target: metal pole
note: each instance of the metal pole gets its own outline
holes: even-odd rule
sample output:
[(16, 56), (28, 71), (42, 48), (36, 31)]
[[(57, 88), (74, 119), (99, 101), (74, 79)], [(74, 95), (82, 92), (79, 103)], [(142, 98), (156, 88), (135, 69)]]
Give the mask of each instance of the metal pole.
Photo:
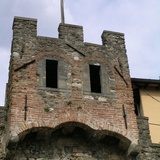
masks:
[(65, 1), (61, 0), (61, 23), (64, 24), (65, 22), (64, 9), (64, 2)]
[(25, 104), (24, 108), (25, 112), (24, 119), (26, 122), (27, 116), (28, 107), (27, 104), (27, 95), (25, 95)]
[(124, 122), (125, 120), (125, 124), (126, 130), (128, 128), (127, 125), (127, 115), (126, 114), (124, 105), (122, 105), (123, 114)]

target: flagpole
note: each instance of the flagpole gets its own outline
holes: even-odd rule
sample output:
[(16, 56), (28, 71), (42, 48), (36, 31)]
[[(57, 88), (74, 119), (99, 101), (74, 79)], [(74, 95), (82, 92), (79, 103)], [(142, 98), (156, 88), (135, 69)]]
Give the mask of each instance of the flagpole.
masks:
[(64, 2), (65, 1), (61, 0), (61, 23), (64, 24), (65, 23), (64, 10)]

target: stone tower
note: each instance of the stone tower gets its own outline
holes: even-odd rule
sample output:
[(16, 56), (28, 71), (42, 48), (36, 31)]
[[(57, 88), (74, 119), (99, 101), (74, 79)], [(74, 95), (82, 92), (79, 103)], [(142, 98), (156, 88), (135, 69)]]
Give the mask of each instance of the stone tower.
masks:
[(61, 160), (72, 160), (76, 159), (93, 160), (108, 159), (113, 160), (130, 160), (137, 154), (138, 132), (136, 118), (134, 111), (134, 105), (131, 82), (125, 46), (124, 34), (110, 31), (103, 31), (102, 36), (102, 45), (83, 42), (83, 28), (79, 26), (67, 24), (60, 24), (58, 29), (59, 33), (59, 38), (50, 38), (37, 36), (37, 20), (27, 18), (15, 17), (13, 24), (13, 37), (10, 64), (9, 80), (7, 88), (7, 95), (6, 102), (9, 109), (8, 132), (8, 147), (7, 158), (15, 160), (19, 159), (28, 160), (52, 159)]

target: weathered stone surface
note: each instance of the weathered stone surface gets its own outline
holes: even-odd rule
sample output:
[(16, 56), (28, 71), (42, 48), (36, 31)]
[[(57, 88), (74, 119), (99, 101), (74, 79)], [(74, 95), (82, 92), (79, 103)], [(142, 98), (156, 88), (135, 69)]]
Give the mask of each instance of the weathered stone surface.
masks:
[[(148, 160), (152, 159), (156, 160), (160, 157), (159, 152), (159, 146), (153, 146), (150, 139), (149, 130), (147, 119), (142, 117), (137, 120), (134, 111), (134, 104), (127, 57), (125, 46), (124, 34), (110, 31), (104, 31), (102, 35), (102, 45), (83, 42), (83, 28), (79, 26), (64, 24), (60, 24), (59, 29), (59, 38), (50, 38), (37, 36), (37, 20), (27, 18), (15, 17), (13, 25), (13, 33), (12, 50), (10, 63), (9, 80), (7, 85), (6, 104), (9, 108), (9, 122), (7, 128), (10, 140), (6, 150), (5, 151), (6, 139), (6, 122), (4, 119), (5, 115), (0, 115), (1, 121), (0, 140), (0, 158), (3, 160), (7, 152), (6, 160), (106, 160), (131, 160), (135, 159), (140, 160)], [(57, 62), (58, 82), (57, 88), (46, 87), (46, 60), (53, 60)], [(90, 65), (96, 65), (100, 66), (100, 81), (101, 93), (92, 92), (90, 76)], [(126, 129), (122, 106), (125, 106), (127, 128)], [(139, 154), (137, 149), (136, 145), (139, 145), (140, 149)], [(131, 147), (130, 144), (136, 144)]]
[(159, 151), (160, 146), (159, 144), (155, 145), (152, 144), (151, 141), (149, 129), (148, 118), (146, 117), (137, 117), (137, 121), (139, 130), (139, 142), (140, 152), (138, 156), (137, 155), (137, 160), (156, 160), (160, 159)]
[[(37, 21), (34, 19), (25, 19), (15, 17), (13, 25), (13, 37), (12, 53), (10, 67), (10, 79), (9, 79), (7, 99), (11, 98), (9, 105), (11, 109), (11, 125), (10, 129), (12, 138), (14, 133), (20, 134), (23, 131), (35, 127), (39, 127), (43, 126), (52, 128), (66, 122), (75, 121), (79, 122), (97, 130), (107, 130), (114, 133), (121, 134), (131, 141), (137, 142), (138, 138), (136, 122), (136, 117), (133, 111), (133, 97), (127, 95), (132, 95), (132, 91), (128, 66), (128, 62), (124, 43), (124, 35), (120, 33), (105, 31), (104, 32), (102, 37), (103, 45), (99, 45), (83, 42), (83, 28), (80, 26), (60, 24), (59, 29), (59, 38), (51, 38), (36, 36)], [(58, 88), (52, 88), (46, 87), (46, 59), (57, 61), (58, 65), (57, 69), (58, 75)], [(91, 91), (90, 80), (90, 75), (89, 66), (92, 65), (100, 65), (101, 93), (95, 93)], [(128, 117), (128, 128), (126, 131), (124, 120), (122, 113), (122, 104), (126, 105)], [(24, 115), (25, 98), (26, 94), (28, 98), (27, 103), (28, 107), (26, 121)], [(115, 69), (115, 65), (123, 74), (124, 78), (127, 82), (128, 86)]]
[(6, 128), (7, 122), (6, 122), (7, 120), (7, 116), (6, 107), (1, 107), (0, 105), (0, 159), (4, 159), (5, 155), (5, 152), (7, 140), (7, 135)]
[[(33, 160), (46, 160), (46, 159), (50, 160), (54, 159), (58, 160), (100, 160), (104, 159), (117, 160), (119, 159), (124, 160), (126, 155), (124, 150), (122, 150), (118, 147), (118, 143), (117, 139), (109, 137), (105, 137), (101, 139), (97, 138), (96, 137), (89, 140), (88, 137), (89, 133), (88, 133), (82, 129), (78, 128), (75, 128), (72, 133), (68, 134), (63, 134), (62, 129), (56, 130), (57, 131), (52, 130), (52, 135), (45, 138), (44, 137), (46, 134), (47, 130), (43, 133), (41, 131), (33, 132), (30, 133), (26, 135), (26, 137), (15, 146), (10, 146), (9, 150), (9, 154), (7, 155), (7, 159), (17, 160), (21, 159), (22, 160), (28, 160), (26, 159)], [(38, 136), (39, 132), (41, 132), (41, 136), (42, 137)], [(112, 144), (113, 145), (108, 145), (108, 144)]]

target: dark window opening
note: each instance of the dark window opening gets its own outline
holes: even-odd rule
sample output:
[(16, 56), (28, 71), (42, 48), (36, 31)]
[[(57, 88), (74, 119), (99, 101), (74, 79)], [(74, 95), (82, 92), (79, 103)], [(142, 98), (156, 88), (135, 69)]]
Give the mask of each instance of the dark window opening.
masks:
[(135, 113), (137, 116), (140, 116), (140, 93), (139, 88), (133, 88), (134, 99)]
[(58, 88), (58, 71), (57, 73), (58, 67), (58, 61), (52, 60), (46, 60), (46, 87), (54, 88)]
[(100, 66), (94, 65), (89, 65), (90, 73), (90, 78), (91, 92), (100, 93), (101, 93), (101, 89), (100, 74)]
[(135, 114), (138, 116), (140, 116), (140, 105), (139, 104), (135, 104)]

